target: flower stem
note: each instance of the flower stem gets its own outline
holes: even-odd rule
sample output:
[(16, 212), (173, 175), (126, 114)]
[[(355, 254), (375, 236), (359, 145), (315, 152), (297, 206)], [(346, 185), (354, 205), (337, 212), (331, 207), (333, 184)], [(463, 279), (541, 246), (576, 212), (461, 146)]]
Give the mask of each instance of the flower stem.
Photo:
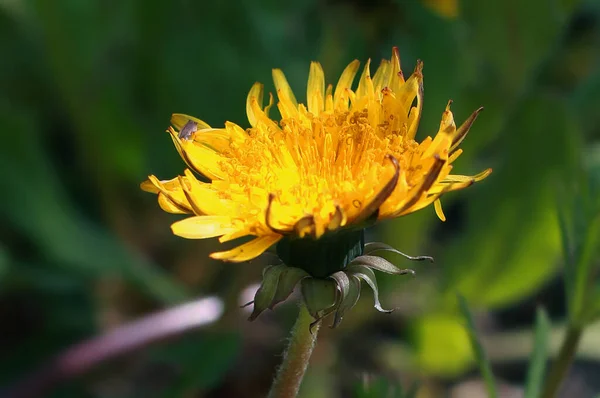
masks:
[(269, 392), (268, 398), (293, 398), (297, 395), (311, 356), (317, 338), (317, 334), (320, 327), (320, 322), (313, 327), (311, 334), (310, 325), (314, 320), (307, 310), (303, 302), (300, 307), (298, 317), (291, 333), (289, 344), (285, 352), (283, 362), (277, 371), (277, 374)]
[(575, 357), (582, 334), (582, 329), (579, 327), (570, 326), (568, 329), (557, 357), (553, 364), (546, 381), (542, 396), (544, 398), (554, 398), (556, 395)]

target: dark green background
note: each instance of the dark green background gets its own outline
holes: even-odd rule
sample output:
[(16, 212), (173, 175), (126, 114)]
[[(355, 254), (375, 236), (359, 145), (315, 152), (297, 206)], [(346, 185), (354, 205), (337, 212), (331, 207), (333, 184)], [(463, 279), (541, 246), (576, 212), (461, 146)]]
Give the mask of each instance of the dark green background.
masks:
[[(171, 236), (169, 225), (178, 217), (161, 212), (152, 195), (141, 192), (137, 186), (149, 173), (165, 179), (182, 173), (184, 166), (165, 131), (171, 112), (189, 113), (219, 127), (228, 119), (246, 127), (245, 96), (253, 83), (260, 80), (272, 92), (271, 67), (282, 68), (302, 101), (310, 60), (321, 61), (329, 82), (335, 82), (344, 66), (354, 59), (390, 57), (392, 46), (399, 46), (405, 76), (411, 72), (418, 58), (424, 60), (425, 104), (418, 139), (435, 133), (448, 98), (459, 123), (480, 105), (485, 107), (463, 146), (465, 151), (454, 171), (469, 175), (491, 166), (495, 171), (485, 182), (443, 198), (448, 222), (440, 223), (431, 208), (375, 227), (369, 235), (410, 254), (434, 254), (436, 264), (411, 264), (394, 257), (399, 266), (416, 268), (417, 279), (380, 277), (383, 303), (400, 309), (389, 317), (373, 310), (369, 290), (337, 330), (323, 331), (301, 397), (348, 396), (362, 373), (383, 375), (393, 381), (421, 380), (423, 390), (435, 396), (472, 374), (472, 357), (456, 306), (455, 293), (460, 290), (480, 317), (485, 335), (501, 340), (532, 326), (536, 304), (547, 304), (556, 323), (563, 318), (560, 233), (556, 218), (557, 197), (580, 167), (598, 162), (600, 130), (600, 2), (592, 0), (461, 1), (457, 18), (448, 18), (417, 0), (202, 1), (0, 0), (0, 220), (0, 387), (11, 384), (69, 345), (161, 308), (201, 296), (216, 295), (226, 302), (225, 315), (212, 326), (101, 366), (89, 374), (63, 384), (50, 397), (69, 397), (264, 396), (296, 311), (289, 303), (249, 324), (238, 307), (240, 291), (258, 281), (268, 258), (247, 264), (224, 264), (207, 259), (218, 248), (215, 241), (190, 241)], [(489, 352), (502, 380), (521, 384), (529, 348), (525, 345), (512, 354)], [(600, 358), (588, 353), (592, 363)]]

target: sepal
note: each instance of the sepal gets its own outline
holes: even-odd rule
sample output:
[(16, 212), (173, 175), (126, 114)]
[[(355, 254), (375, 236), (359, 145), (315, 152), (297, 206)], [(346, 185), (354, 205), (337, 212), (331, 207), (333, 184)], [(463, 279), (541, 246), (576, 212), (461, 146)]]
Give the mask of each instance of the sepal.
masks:
[(303, 279), (309, 277), (308, 273), (301, 269), (288, 266), (284, 264), (267, 266), (263, 271), (263, 280), (255, 295), (254, 300), (243, 306), (254, 304), (253, 311), (249, 318), (250, 322), (254, 320), (266, 309), (273, 309), (275, 305), (285, 300), (290, 296), (298, 282)]

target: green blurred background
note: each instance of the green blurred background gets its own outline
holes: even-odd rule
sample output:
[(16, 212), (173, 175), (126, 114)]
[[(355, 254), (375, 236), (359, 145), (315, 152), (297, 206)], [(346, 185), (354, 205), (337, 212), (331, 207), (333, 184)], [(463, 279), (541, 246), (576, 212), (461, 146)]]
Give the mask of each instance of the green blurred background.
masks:
[[(369, 230), (369, 238), (384, 241), (407, 253), (434, 255), (436, 264), (412, 264), (394, 257), (399, 266), (416, 268), (417, 279), (380, 277), (383, 305), (399, 308), (391, 317), (374, 311), (368, 292), (337, 330), (323, 330), (300, 396), (305, 397), (358, 396), (354, 388), (368, 375), (377, 375), (395, 383), (421, 382), (420, 397), (477, 396), (477, 376), (463, 323), (457, 314), (455, 294), (461, 291), (472, 307), (495, 370), (508, 391), (522, 384), (530, 347), (529, 335), (537, 304), (546, 305), (557, 328), (564, 317), (560, 234), (556, 214), (557, 196), (579, 165), (597, 161), (600, 132), (600, 2), (595, 0), (465, 1), (437, 0), (392, 0), (200, 1), (0, 0), (0, 179), (4, 187), (0, 202), (0, 386), (9, 386), (70, 345), (166, 307), (199, 297), (218, 297), (225, 305), (224, 315), (209, 326), (104, 364), (46, 394), (52, 397), (259, 397), (265, 395), (296, 313), (296, 304), (286, 303), (250, 324), (240, 306), (243, 291), (258, 282), (268, 256), (248, 264), (225, 264), (210, 260), (207, 254), (217, 249), (216, 241), (189, 241), (172, 236), (168, 226), (177, 218), (158, 209), (155, 196), (139, 191), (139, 184), (149, 173), (165, 179), (182, 173), (184, 166), (165, 131), (173, 111), (194, 115), (217, 127), (229, 119), (245, 127), (245, 96), (253, 83), (260, 80), (272, 92), (271, 68), (281, 67), (301, 99), (311, 59), (320, 61), (332, 83), (350, 60), (389, 57), (393, 46), (399, 46), (405, 76), (411, 72), (418, 58), (424, 60), (425, 104), (418, 139), (435, 133), (448, 98), (459, 124), (478, 106), (485, 107), (462, 146), (466, 150), (454, 170), (469, 175), (491, 166), (495, 172), (481, 184), (443, 198), (448, 222), (441, 223), (430, 208)], [(600, 381), (592, 375), (600, 370), (600, 333), (589, 331), (571, 382), (584, 398), (600, 390)]]

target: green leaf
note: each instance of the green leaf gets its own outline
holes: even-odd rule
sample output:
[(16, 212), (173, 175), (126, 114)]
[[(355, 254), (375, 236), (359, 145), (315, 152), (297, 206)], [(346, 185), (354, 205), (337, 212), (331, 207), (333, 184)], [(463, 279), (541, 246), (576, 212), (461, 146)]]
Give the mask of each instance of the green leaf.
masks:
[[(572, 138), (580, 133), (563, 101), (542, 94), (525, 100), (515, 116), (508, 121), (512, 130), (520, 132), (503, 139), (504, 153), (510, 153), (510, 157), (485, 180), (471, 189), (463, 191), (466, 199), (467, 222), (462, 233), (447, 246), (441, 260), (444, 264), (445, 303), (451, 303), (454, 292), (458, 290), (470, 301), (486, 307), (498, 307), (512, 303), (525, 297), (555, 274), (561, 252), (560, 230), (555, 214), (556, 174), (571, 164), (574, 145)], [(544, 150), (530, 148), (538, 148), (542, 142)]]
[(527, 377), (525, 385), (525, 398), (539, 398), (543, 386), (545, 370), (548, 357), (548, 347), (550, 328), (550, 323), (546, 311), (542, 308), (538, 308), (536, 316), (536, 323), (534, 336), (533, 349), (528, 369)]
[(475, 354), (476, 360), (479, 366), (480, 371), (486, 385), (489, 398), (497, 398), (498, 396), (495, 380), (492, 371), (491, 366), (486, 356), (484, 349), (479, 340), (471, 314), (466, 301), (463, 296), (458, 295), (459, 305), (466, 324), (466, 327), (469, 334), (471, 345)]

